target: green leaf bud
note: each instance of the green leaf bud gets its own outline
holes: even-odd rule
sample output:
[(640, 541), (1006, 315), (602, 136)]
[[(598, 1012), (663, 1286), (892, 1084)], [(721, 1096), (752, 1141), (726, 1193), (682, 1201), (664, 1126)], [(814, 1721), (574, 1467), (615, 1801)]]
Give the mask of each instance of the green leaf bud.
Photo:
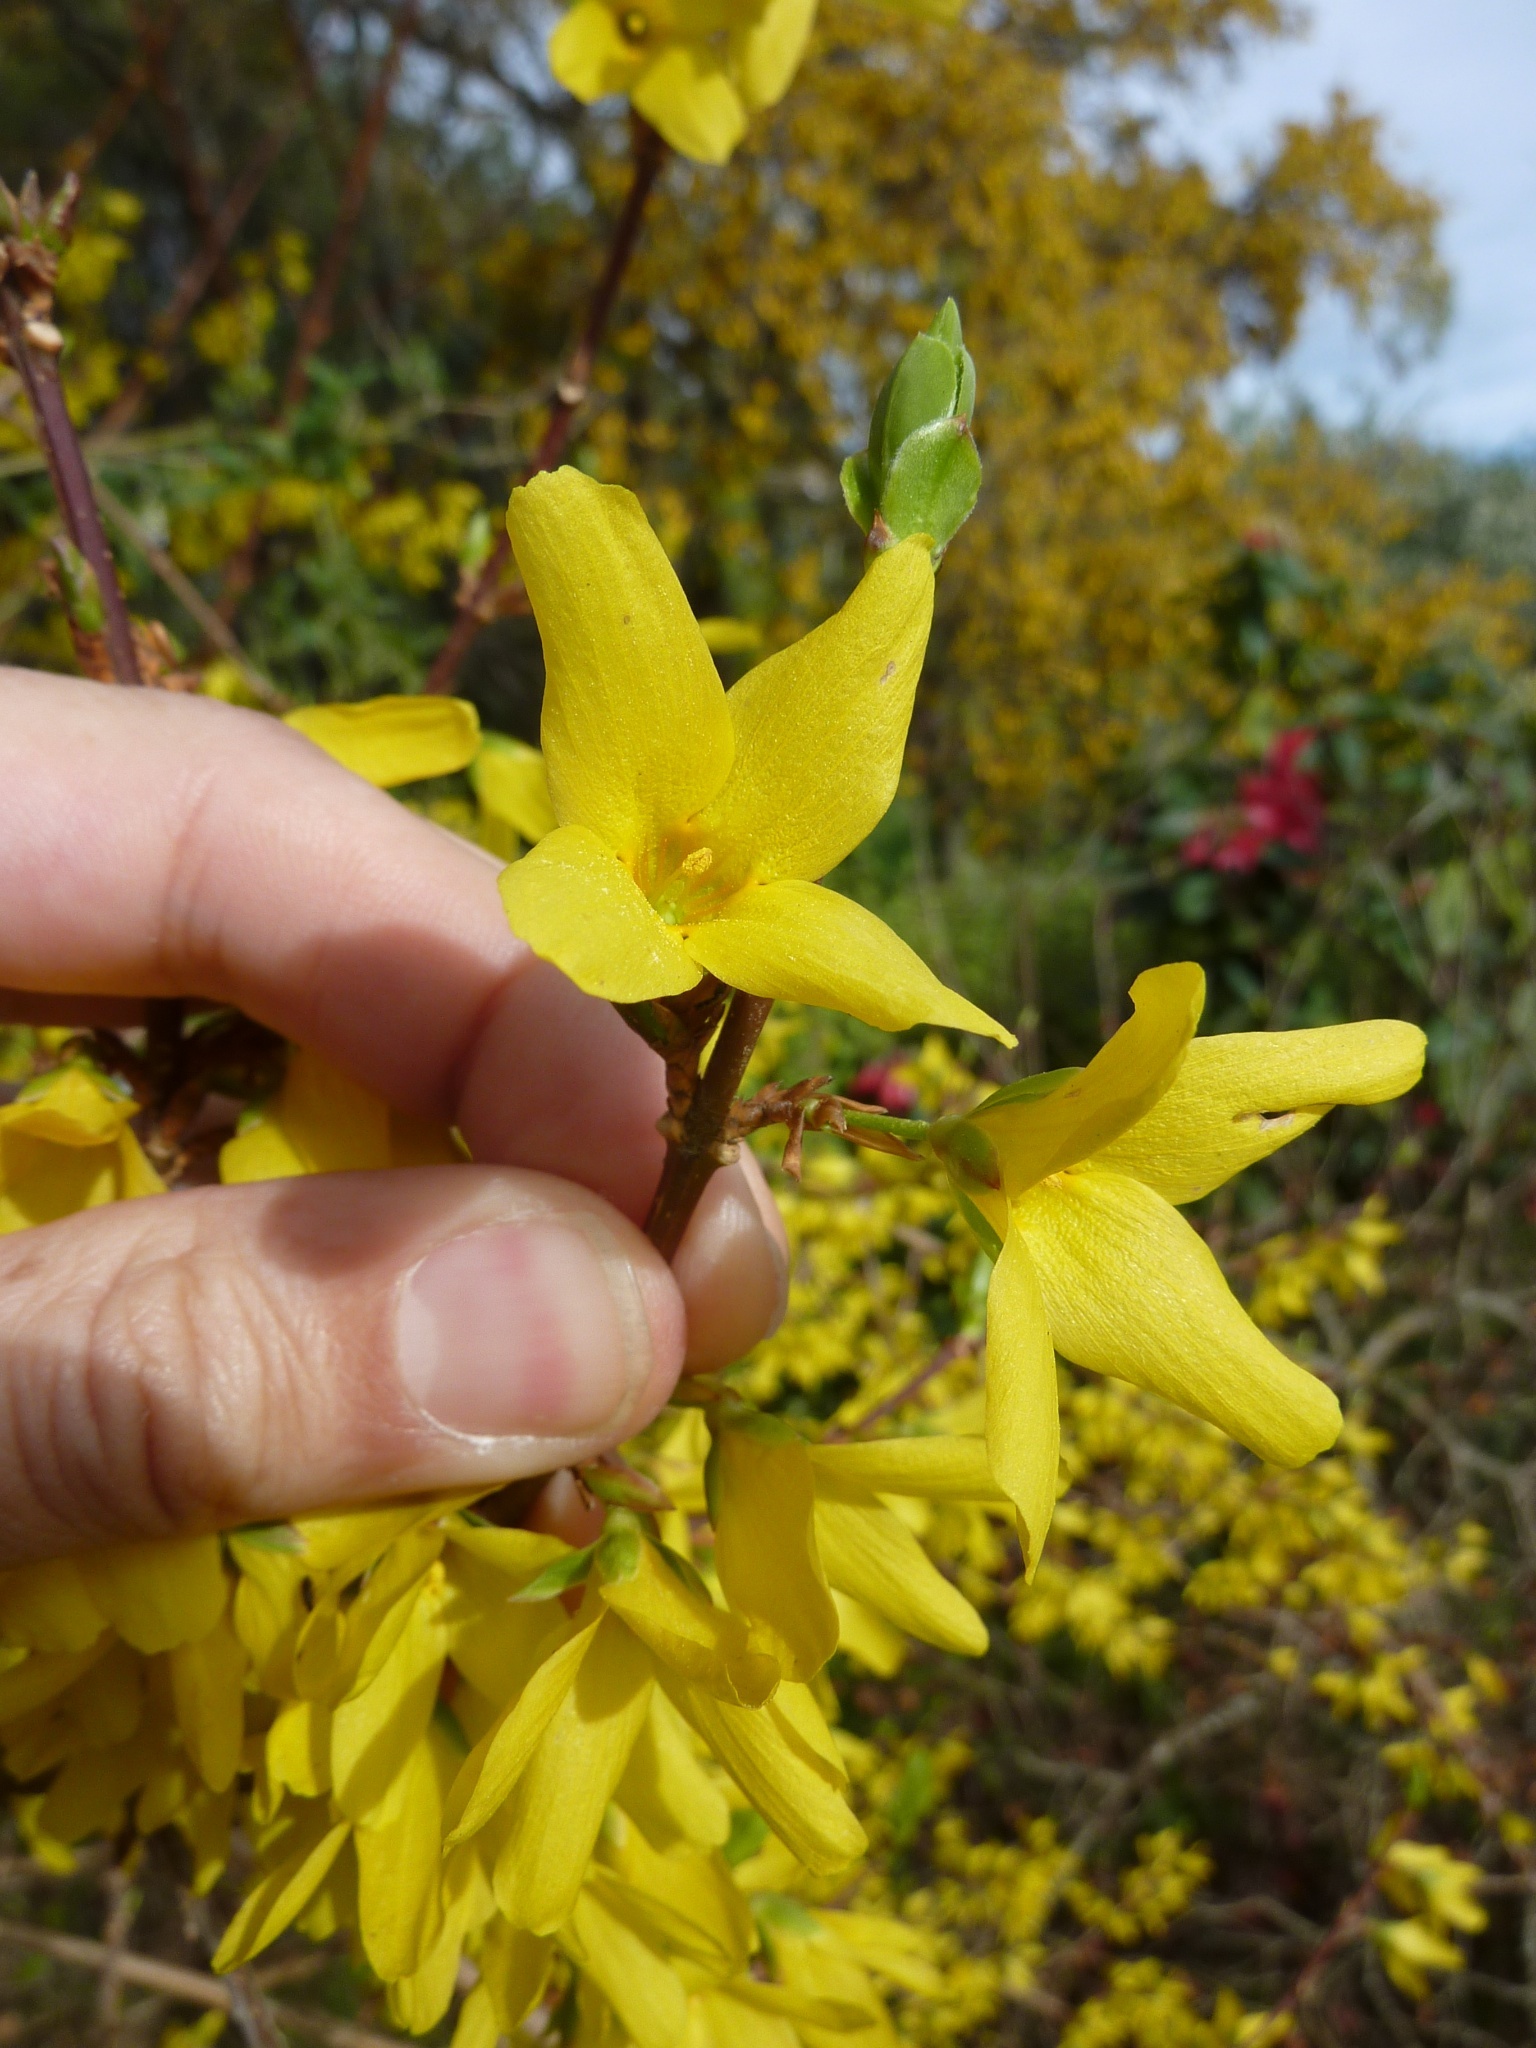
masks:
[(844, 464), (841, 481), (846, 504), (875, 552), (917, 534), (929, 537), (936, 563), (976, 505), (982, 468), (970, 427), (976, 399), (976, 367), (964, 345), (959, 308), (951, 298), (940, 309), (927, 331), (914, 339), (883, 386), (874, 408), (866, 453), (853, 456)]

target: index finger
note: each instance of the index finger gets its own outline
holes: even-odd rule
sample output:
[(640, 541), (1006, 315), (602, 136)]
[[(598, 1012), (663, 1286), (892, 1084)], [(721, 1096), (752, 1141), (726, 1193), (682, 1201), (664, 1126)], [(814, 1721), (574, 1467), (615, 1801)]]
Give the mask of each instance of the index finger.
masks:
[(337, 766), (313, 744), (269, 717), (200, 699), (0, 668), (0, 732), (5, 738), (7, 801), (0, 814), (0, 988), (104, 997), (194, 996), (234, 1005), (284, 1035), (313, 1047), (401, 1109), (461, 1126), (477, 1155), (558, 1173), (592, 1187), (633, 1217), (643, 1211), (662, 1159), (655, 1123), (665, 1103), (660, 1063), (605, 1004), (584, 996), (509, 934), (495, 887), (498, 863)]

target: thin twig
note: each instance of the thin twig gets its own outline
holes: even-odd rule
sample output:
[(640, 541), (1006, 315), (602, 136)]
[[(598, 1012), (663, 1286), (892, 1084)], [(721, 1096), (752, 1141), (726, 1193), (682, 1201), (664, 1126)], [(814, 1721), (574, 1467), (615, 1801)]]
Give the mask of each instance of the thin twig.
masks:
[(104, 639), (115, 679), (122, 684), (142, 683), (130, 621), (79, 440), (68, 412), (54, 356), (33, 347), (19, 298), (9, 283), (0, 283), (0, 317), (11, 362), (22, 382), (47, 459), (48, 468), (68, 536), (96, 577), (102, 606)]
[[(633, 118), (633, 168), (629, 191), (614, 232), (604, 270), (592, 300), (580, 340), (556, 386), (548, 424), (527, 475), (532, 476), (557, 466), (565, 453), (577, 412), (587, 397), (593, 369), (621, 287), (636, 248), (647, 204), (669, 153), (667, 145), (651, 126), (637, 115)], [(500, 524), (490, 553), (475, 575), (465, 577), (459, 592), (455, 621), (424, 685), (428, 693), (451, 695), (465, 656), (482, 626), (495, 616), (498, 590), (512, 550), (504, 525)]]
[(212, 643), (238, 666), (251, 693), (269, 710), (280, 713), (288, 708), (290, 700), (251, 661), (233, 630), (164, 548), (158, 546), (128, 507), (122, 503), (100, 477), (95, 478), (95, 489), (102, 509), (108, 519), (143, 558)]
[[(139, 1955), (115, 1951), (102, 1942), (0, 1919), (0, 1939), (44, 1953), (67, 1965), (95, 1972), (114, 1968), (122, 1981), (176, 2000), (233, 2013), (235, 2000), (229, 1981), (201, 1971)], [(266, 2004), (273, 2019), (285, 2030), (303, 2033), (331, 2048), (399, 2048), (399, 2036), (387, 2036), (321, 2014), (269, 2000)]]

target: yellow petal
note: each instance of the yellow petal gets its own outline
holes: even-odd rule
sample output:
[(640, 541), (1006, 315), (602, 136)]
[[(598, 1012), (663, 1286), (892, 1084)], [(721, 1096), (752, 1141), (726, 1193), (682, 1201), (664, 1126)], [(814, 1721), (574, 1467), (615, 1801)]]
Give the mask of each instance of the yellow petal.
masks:
[(579, 0), (556, 26), (547, 48), (552, 74), (573, 96), (587, 103), (610, 94), (627, 91), (639, 65), (635, 49), (621, 35), (615, 10), (601, 0)]
[(239, 1967), (265, 1948), (299, 1916), (330, 1870), (351, 1830), (346, 1822), (328, 1826), (323, 1807), (306, 1816), (304, 1826), (294, 1831), (294, 1846), (255, 1886), (247, 1895), (230, 1924), (213, 1959), (213, 1968), (221, 1973)]
[(875, 1441), (811, 1446), (812, 1465), (834, 1476), (852, 1480), (876, 1492), (930, 1499), (969, 1502), (1001, 1501), (1009, 1498), (992, 1473), (984, 1437), (951, 1436), (886, 1438)]
[(461, 2005), (449, 2048), (496, 2048), (504, 2032), (512, 2032), (516, 2029), (503, 2028), (493, 2003), (489, 1987), (483, 1977), (481, 1981), (472, 1987)]
[(267, 1733), (265, 1748), (267, 1772), (274, 1786), (290, 1788), (303, 1797), (316, 1797), (329, 1792), (331, 1783), (330, 1752), (332, 1728), (332, 1710), (311, 1700), (285, 1702)]
[(637, 1002), (680, 993), (696, 985), (701, 973), (677, 935), (648, 903), (627, 869), (600, 836), (582, 826), (566, 825), (554, 831), (527, 855), (504, 871), (499, 887), (510, 928), (541, 957), (552, 962), (586, 993), (616, 1002)]
[[(634, 496), (568, 468), (542, 475), (512, 493), (507, 526), (544, 643), (547, 675), (541, 731), (551, 797), (560, 824), (585, 826), (613, 851), (632, 859), (714, 798), (730, 770), (733, 738), (722, 685), (677, 577)], [(692, 984), (679, 981), (661, 993), (675, 993)]]
[(34, 1086), (19, 1100), (0, 1108), (0, 1234), (32, 1227), (111, 1202), (163, 1191), (164, 1185), (147, 1160), (129, 1124), (138, 1106), (79, 1067), (65, 1067)]
[(441, 1617), (442, 1594), (430, 1578), (411, 1603), (408, 1617), (396, 1643), (367, 1687), (337, 1707), (333, 1716), (331, 1759), (334, 1800), (341, 1813), (359, 1821), (375, 1816), (382, 1803), (398, 1793), (398, 1777), (410, 1753), (424, 1736), (433, 1710), (446, 1653), (446, 1631)]
[(986, 1439), (993, 1473), (1016, 1505), (1027, 1582), (1038, 1568), (1057, 1493), (1060, 1435), (1055, 1354), (1044, 1300), (1028, 1242), (1018, 1228), (1010, 1227), (988, 1291), (986, 1374)]
[(388, 788), (458, 772), (471, 764), (479, 744), (479, 719), (475, 707), (467, 701), (437, 696), (389, 696), (358, 703), (334, 703), (303, 707), (286, 714), (284, 722), (299, 731), (343, 765), (377, 787)]
[(358, 1927), (369, 1963), (386, 1983), (416, 1972), (441, 1929), (441, 1836), (442, 1802), (431, 1746), (424, 1738), (404, 1758), (387, 1817), (377, 1824), (359, 1824), (354, 1839), (358, 1865)]
[(749, 849), (756, 880), (818, 880), (864, 840), (886, 812), (895, 794), (932, 616), (933, 574), (929, 549), (911, 540), (879, 556), (843, 608), (823, 625), (755, 668), (735, 685), (726, 699), (735, 733), (735, 758), (727, 784), (697, 823), (700, 839), (714, 847)]
[(663, 1854), (653, 1847), (627, 1811), (612, 1814), (601, 1844), (602, 1866), (594, 1865), (588, 1879), (616, 1912), (626, 1915), (642, 1934), (649, 1928), (663, 1947), (672, 1943), (677, 1953), (723, 1973), (745, 1968), (756, 1943), (748, 1901), (722, 1859), (684, 1846)]
[(707, 46), (675, 42), (664, 48), (643, 70), (631, 89), (632, 103), (678, 153), (701, 162), (718, 165), (726, 163), (746, 132), (747, 110), (738, 91)]
[(556, 821), (550, 797), (544, 758), (539, 750), (513, 738), (489, 732), (482, 737), (480, 749), (470, 769), (471, 781), (482, 811), (511, 829), (523, 842), (534, 845), (555, 828)]
[(646, 1718), (655, 1667), (647, 1651), (618, 1617), (609, 1613), (598, 1625), (593, 1643), (572, 1686), (561, 1701), (512, 1795), (510, 1831), (497, 1859), (494, 1878), (497, 1903), (510, 1922), (536, 1933), (553, 1933), (571, 1913), (608, 1805)]
[(1377, 1020), (1309, 1030), (1222, 1035), (1193, 1041), (1170, 1088), (1138, 1123), (1094, 1154), (1093, 1165), (1137, 1178), (1174, 1203), (1192, 1202), (1308, 1130), (1334, 1105), (1383, 1103), (1408, 1091), (1422, 1075), (1426, 1040), (1418, 1027), (1394, 1020)]
[(122, 1545), (82, 1555), (77, 1562), (91, 1598), (128, 1644), (146, 1654), (154, 1654), (205, 1637), (224, 1611), (228, 1588), (217, 1537), (207, 1536)]
[(747, 106), (757, 110), (775, 105), (784, 97), (801, 63), (816, 14), (817, 0), (768, 0), (755, 22), (736, 29), (732, 39), (732, 56)]
[(220, 1158), (220, 1180), (233, 1184), (314, 1173), (385, 1168), (391, 1164), (389, 1107), (318, 1054), (298, 1046), (291, 1052), (281, 1089), (261, 1111), (259, 1120), (224, 1145)]
[(817, 1541), (830, 1583), (871, 1608), (908, 1633), (944, 1649), (971, 1656), (984, 1655), (990, 1643), (986, 1627), (969, 1602), (936, 1568), (910, 1530), (864, 1486), (823, 1472), (817, 1486), (815, 1518)]
[(834, 1587), (834, 1596), (840, 1623), (839, 1648), (879, 1677), (892, 1678), (901, 1670), (910, 1649), (907, 1637), (873, 1610)]
[(48, 1652), (74, 1652), (84, 1650), (97, 1640), (106, 1624), (104, 1615), (91, 1599), (75, 1561), (61, 1558), (21, 1567), (0, 1577), (0, 1644)]
[(716, 1438), (719, 1507), (716, 1522), (715, 1567), (729, 1606), (752, 1624), (754, 1638), (794, 1681), (813, 1679), (837, 1646), (838, 1623), (815, 1538), (815, 1489), (807, 1448), (785, 1425), (754, 1416), (745, 1427), (723, 1426)]
[(687, 2022), (688, 2000), (681, 1980), (660, 1955), (589, 1886), (578, 1895), (562, 1942), (611, 2003), (635, 2048), (679, 2048)]
[(651, 1544), (642, 1542), (634, 1576), (602, 1585), (601, 1597), (655, 1653), (683, 1675), (725, 1699), (756, 1706), (766, 1699), (780, 1680), (780, 1663), (749, 1640), (747, 1623), (739, 1616), (719, 1610), (685, 1585)]
[(652, 1693), (647, 1720), (638, 1737), (616, 1795), (619, 1802), (654, 1846), (663, 1850), (682, 1840), (705, 1848), (722, 1846), (730, 1836), (731, 1810), (723, 1791), (701, 1764), (690, 1731), (664, 1692), (658, 1687)]
[(705, 1741), (776, 1834), (814, 1872), (826, 1875), (843, 1868), (867, 1847), (866, 1835), (844, 1800), (818, 1750), (783, 1712), (780, 1697), (757, 1709), (728, 1706), (663, 1669), (660, 1675), (670, 1698)]
[(748, 1977), (738, 1977), (723, 1985), (710, 1987), (696, 1995), (695, 2004), (709, 2033), (700, 2048), (765, 2048), (799, 2048), (800, 2036), (796, 2028), (818, 2004), (786, 1986)]
[(717, 917), (688, 927), (684, 942), (693, 960), (724, 981), (751, 994), (807, 1003), (840, 1011), (887, 1031), (903, 1031), (919, 1021), (974, 1032), (1013, 1044), (1015, 1039), (976, 1007), (940, 983), (918, 956), (870, 911), (831, 890), (805, 881), (780, 881), (741, 890)]
[(226, 1617), (201, 1640), (172, 1648), (169, 1659), (171, 1687), (176, 1716), (187, 1750), (208, 1788), (221, 1793), (235, 1780), (245, 1733), (244, 1686), (247, 1664), (245, 1652)]
[(553, 1956), (553, 1942), (495, 1920), (485, 1934), (479, 1957), (480, 1969), (501, 2033), (515, 2035), (542, 1995)]
[(576, 1682), (580, 1669), (596, 1638), (597, 1628), (595, 1622), (576, 1631), (545, 1658), (518, 1696), (480, 1740), (463, 1765), (450, 1794), (445, 1815), (449, 1847), (471, 1838), (499, 1811), (527, 1767), (555, 1715)]
[(1085, 1168), (1037, 1189), (1015, 1208), (1015, 1229), (1028, 1242), (1055, 1345), (1079, 1366), (1132, 1381), (1213, 1422), (1268, 1462), (1291, 1468), (1305, 1463), (1333, 1444), (1342, 1422), (1336, 1397), (1325, 1384), (1286, 1357), (1258, 1330), (1231, 1294), (1213, 1254), (1183, 1218), (1153, 1191), (1124, 1176)]
[(1017, 1196), (1046, 1176), (1082, 1160), (1137, 1123), (1172, 1084), (1198, 1022), (1204, 1000), (1204, 972), (1191, 962), (1150, 969), (1138, 977), (1130, 992), (1135, 1011), (1083, 1071), (1043, 1098), (1009, 1102), (1003, 1090), (996, 1107), (984, 1102), (971, 1116), (997, 1146), (1008, 1196)]

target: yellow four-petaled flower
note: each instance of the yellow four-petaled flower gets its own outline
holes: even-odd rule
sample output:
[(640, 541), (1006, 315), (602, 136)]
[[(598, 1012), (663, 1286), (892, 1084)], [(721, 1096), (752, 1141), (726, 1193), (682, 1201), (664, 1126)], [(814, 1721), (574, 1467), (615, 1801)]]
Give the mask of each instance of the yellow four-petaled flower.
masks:
[(632, 494), (568, 469), (540, 476), (512, 494), (508, 527), (546, 650), (543, 747), (557, 829), (502, 876), (502, 896), (513, 930), (588, 992), (620, 1003), (652, 1000), (688, 991), (707, 973), (751, 994), (837, 1008), (887, 1031), (926, 1021), (1012, 1040), (981, 1011), (940, 983), (912, 950), (861, 905), (816, 884), (878, 823), (893, 799), (932, 614), (933, 574), (926, 544), (911, 540), (880, 555), (838, 615), (750, 672), (727, 695), (674, 571)]
[[(622, 93), (674, 149), (694, 159), (717, 164), (727, 161), (744, 135), (751, 114), (781, 101), (801, 62), (815, 17), (818, 0), (577, 0), (553, 33), (548, 54), (555, 77), (585, 102)], [(879, 0), (895, 12), (940, 21), (956, 20), (964, 0)]]
[(1029, 1570), (1037, 1564), (1056, 1495), (1059, 1440), (1055, 1355), (1154, 1391), (1214, 1423), (1274, 1465), (1297, 1467), (1325, 1450), (1339, 1433), (1340, 1411), (1332, 1390), (1272, 1345), (1234, 1299), (1208, 1246), (1172, 1205), (1194, 1201), (1312, 1127), (1333, 1105), (1379, 1103), (1406, 1092), (1422, 1072), (1425, 1039), (1416, 1026), (1389, 1020), (1289, 1032), (1193, 1038), (1204, 1003), (1204, 974), (1183, 962), (1148, 971), (1132, 987), (1135, 1013), (1081, 1072), (1016, 1084), (935, 1129), (935, 1142), (970, 1217), (999, 1253), (988, 1296), (987, 1439), (994, 1472), (1019, 1509)]

